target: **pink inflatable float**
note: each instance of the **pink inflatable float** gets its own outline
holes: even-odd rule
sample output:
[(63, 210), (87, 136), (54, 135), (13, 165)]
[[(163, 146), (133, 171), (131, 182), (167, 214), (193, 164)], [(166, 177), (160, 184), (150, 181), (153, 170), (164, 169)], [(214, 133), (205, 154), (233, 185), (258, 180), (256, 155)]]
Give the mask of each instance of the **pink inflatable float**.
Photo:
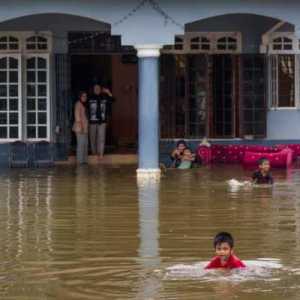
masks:
[(257, 165), (257, 162), (260, 158), (265, 157), (269, 159), (273, 167), (286, 168), (290, 166), (293, 160), (300, 156), (300, 145), (277, 145), (273, 147), (269, 146), (255, 145), (226, 145), (214, 144), (209, 147), (200, 145), (197, 149), (196, 153), (201, 160), (203, 164), (216, 163), (242, 163), (247, 166), (252, 166)]
[(243, 164), (248, 167), (249, 166), (256, 166), (259, 159), (263, 158), (267, 158), (270, 161), (271, 167), (276, 168), (287, 168), (291, 165), (293, 158), (293, 152), (291, 149), (285, 148), (285, 149), (277, 151), (276, 153), (275, 151), (269, 152), (258, 152), (246, 151), (244, 155)]

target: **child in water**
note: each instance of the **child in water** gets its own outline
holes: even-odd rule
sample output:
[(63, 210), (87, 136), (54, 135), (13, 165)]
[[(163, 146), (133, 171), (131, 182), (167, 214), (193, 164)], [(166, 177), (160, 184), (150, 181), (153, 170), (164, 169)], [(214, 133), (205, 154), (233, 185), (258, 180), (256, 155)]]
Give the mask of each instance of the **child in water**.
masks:
[(185, 148), (183, 151), (182, 158), (181, 156), (181, 161), (178, 167), (176, 168), (181, 169), (189, 169), (193, 167), (193, 163), (195, 160), (195, 156), (189, 148)]
[(258, 162), (258, 170), (254, 173), (252, 177), (254, 185), (255, 184), (273, 184), (273, 178), (270, 172), (270, 161), (266, 158), (261, 158)]
[(187, 147), (187, 145), (185, 141), (183, 140), (179, 140), (177, 143), (176, 148), (172, 151), (171, 156), (172, 164), (171, 166), (176, 168), (180, 165), (183, 154), (184, 149), (188, 148)]
[(237, 257), (233, 254), (234, 241), (232, 236), (230, 233), (224, 232), (220, 232), (215, 236), (214, 241), (214, 246), (216, 254), (216, 255), (209, 263), (205, 268), (206, 269), (213, 269), (220, 268), (229, 269), (242, 268), (246, 267), (244, 263)]

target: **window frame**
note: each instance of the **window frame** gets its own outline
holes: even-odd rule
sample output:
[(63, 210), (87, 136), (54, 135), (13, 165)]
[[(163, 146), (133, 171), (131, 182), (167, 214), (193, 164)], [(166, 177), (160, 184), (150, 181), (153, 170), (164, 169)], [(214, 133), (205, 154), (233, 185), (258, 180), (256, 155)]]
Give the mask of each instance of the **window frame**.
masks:
[[(273, 54), (299, 54), (300, 50), (299, 45), (300, 41), (297, 37), (294, 32), (272, 32), (262, 36), (262, 43), (260, 49), (260, 53)], [(287, 38), (291, 40), (292, 48), (287, 50), (283, 49), (273, 49), (274, 44), (274, 40), (275, 40), (279, 38), (283, 38), (281, 39)]]
[[(15, 32), (1, 32), (0, 35), (0, 39), (5, 37), (9, 39), (10, 37), (18, 39), (16, 40), (18, 41), (14, 43), (17, 43), (18, 45), (18, 49), (11, 49), (8, 47), (8, 49), (0, 49), (0, 53), (17, 53), (21, 52), (22, 41), (21, 40), (21, 36), (19, 35)], [(13, 43), (8, 40), (7, 42), (6, 42), (8, 46)], [(0, 42), (0, 44), (3, 44), (3, 42)]]
[[(300, 64), (299, 59), (295, 53), (292, 54), (288, 53), (283, 53), (279, 54), (275, 54), (269, 55), (268, 62), (268, 106), (269, 110), (273, 111), (278, 110), (295, 110), (299, 109), (300, 105), (300, 101), (299, 96), (300, 96), (299, 73)], [(280, 55), (289, 55), (294, 56), (294, 106), (279, 106), (279, 76), (278, 70), (279, 58)], [(272, 101), (272, 99), (274, 96), (276, 100)], [(274, 76), (273, 72), (275, 72), (275, 81)], [(274, 70), (274, 64), (276, 65)]]
[[(14, 54), (4, 53), (0, 53), (0, 59), (5, 58), (10, 58), (10, 57), (14, 58), (18, 60), (18, 113), (19, 117), (18, 124), (18, 138), (0, 138), (0, 143), (11, 142), (17, 141), (22, 139), (22, 131), (23, 117), (22, 96), (22, 84), (19, 83), (22, 82), (22, 59), (21, 54), (17, 54), (13, 53)], [(7, 102), (7, 107), (8, 109), (6, 111), (8, 115), (9, 113), (9, 104), (7, 100)], [(6, 125), (7, 126), (0, 126), (1, 127), (6, 127), (6, 128), (10, 127), (8, 121)], [(11, 98), (8, 95), (7, 99)], [(10, 69), (6, 69), (7, 72)]]
[[(30, 142), (45, 141), (50, 141), (50, 131), (51, 127), (50, 116), (51, 118), (50, 109), (50, 98), (51, 100), (50, 93), (50, 54), (40, 53), (29, 53), (26, 55), (24, 55), (24, 82), (23, 80), (24, 87), (24, 106), (23, 104), (24, 112), (24, 139)], [(31, 58), (41, 58), (46, 59), (46, 78), (47, 82), (46, 87), (46, 113), (47, 120), (46, 125), (46, 137), (44, 138), (38, 138), (40, 137), (32, 138), (28, 138), (27, 133), (27, 129), (28, 125), (27, 120), (27, 112), (28, 114), (27, 105), (27, 68), (26, 64), (28, 59), (30, 59)], [(35, 112), (37, 116), (39, 111), (37, 108), (37, 106)], [(39, 128), (38, 123), (36, 123), (34, 127)], [(38, 99), (38, 96), (35, 96), (35, 99)], [(36, 121), (37, 122), (38, 122), (38, 117)], [(38, 82), (35, 83), (38, 84)]]
[[(9, 37), (11, 36), (18, 39), (18, 49), (0, 49), (0, 57), (18, 57), (19, 64), (18, 67), (19, 74), (18, 81), (18, 106), (19, 119), (18, 126), (18, 139), (4, 138), (0, 138), (0, 143), (4, 143), (18, 141), (26, 141), (30, 142), (35, 141), (51, 141), (51, 104), (51, 55), (53, 48), (53, 34), (49, 31), (41, 31), (37, 32), (31, 31), (0, 31), (0, 37)], [(47, 110), (46, 115), (47, 119), (46, 130), (47, 135), (46, 138), (27, 138), (27, 113), (26, 84), (27, 86), (26, 72), (27, 68), (25, 63), (28, 57), (34, 57), (32, 56), (46, 58), (47, 68), (47, 89), (46, 87), (47, 95)], [(41, 37), (46, 39), (47, 43), (47, 49), (27, 49), (27, 39), (31, 37)]]
[[(187, 37), (187, 41), (186, 43), (190, 54), (203, 53), (207, 53), (213, 50), (213, 43), (209, 35), (208, 34), (204, 34), (198, 33), (194, 35), (190, 35)], [(209, 49), (204, 49), (201, 47), (203, 44), (207, 45), (207, 44), (209, 45)], [(196, 44), (200, 47), (197, 49), (192, 49), (192, 45), (195, 45)], [(200, 42), (196, 43), (191, 40), (198, 38)], [(209, 41), (207, 42), (202, 42), (202, 39), (206, 39)]]
[[(241, 32), (185, 32), (184, 35), (177, 35), (174, 37), (174, 41), (173, 45), (169, 45), (167, 49), (163, 49), (161, 53), (184, 54), (195, 54), (199, 53), (216, 54), (242, 54), (242, 36)], [(218, 40), (221, 38), (232, 38), (236, 39), (236, 49), (232, 50), (233, 49), (218, 49)], [(199, 49), (192, 49), (191, 47), (192, 43), (192, 39), (197, 38), (201, 39), (206, 38), (209, 42), (209, 49), (201, 49), (201, 40), (199, 43)], [(180, 50), (175, 48), (175, 40), (177, 36), (183, 40), (183, 48)]]

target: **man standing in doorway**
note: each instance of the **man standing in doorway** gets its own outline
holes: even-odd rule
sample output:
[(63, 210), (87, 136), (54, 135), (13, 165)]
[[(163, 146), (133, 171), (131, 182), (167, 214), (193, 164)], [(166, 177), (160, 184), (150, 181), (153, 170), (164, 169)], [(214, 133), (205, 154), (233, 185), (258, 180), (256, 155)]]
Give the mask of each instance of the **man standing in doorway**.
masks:
[(107, 123), (109, 115), (111, 112), (111, 105), (113, 100), (111, 91), (107, 88), (102, 87), (98, 84), (95, 84), (93, 88), (93, 94), (89, 100), (89, 134), (90, 138), (91, 150), (93, 155), (99, 155), (99, 159), (103, 158), (105, 148), (106, 128)]

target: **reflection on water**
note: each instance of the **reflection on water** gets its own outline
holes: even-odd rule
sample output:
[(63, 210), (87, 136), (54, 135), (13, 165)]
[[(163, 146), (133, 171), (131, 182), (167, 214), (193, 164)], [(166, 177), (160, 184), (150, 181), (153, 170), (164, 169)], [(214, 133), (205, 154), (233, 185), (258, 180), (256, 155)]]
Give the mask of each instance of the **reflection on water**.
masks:
[[(0, 178), (0, 299), (64, 299), (221, 299), (260, 299), (264, 300), (299, 299), (300, 285), (300, 169), (273, 172), (276, 182), (273, 188), (263, 187), (230, 189), (227, 182), (231, 178), (241, 181), (248, 180), (251, 173), (237, 166), (216, 166), (184, 171), (168, 170), (159, 181), (136, 181), (134, 168), (117, 166), (102, 168), (84, 166), (79, 168), (67, 167), (58, 167), (51, 170), (18, 170), (2, 171)], [(203, 271), (203, 263), (213, 257), (212, 237), (220, 230), (230, 231), (236, 239), (236, 254), (250, 266), (246, 272), (229, 274), (208, 273)]]
[(140, 234), (139, 232), (140, 242), (139, 251), (138, 251), (142, 269), (140, 273), (140, 278), (141, 278), (138, 289), (139, 291), (136, 296), (136, 299), (154, 299), (159, 296), (160, 285), (160, 281), (157, 277), (151, 276), (151, 273), (160, 266), (159, 241), (159, 181), (152, 178), (147, 179), (139, 178), (137, 182), (138, 186), (139, 221)]

